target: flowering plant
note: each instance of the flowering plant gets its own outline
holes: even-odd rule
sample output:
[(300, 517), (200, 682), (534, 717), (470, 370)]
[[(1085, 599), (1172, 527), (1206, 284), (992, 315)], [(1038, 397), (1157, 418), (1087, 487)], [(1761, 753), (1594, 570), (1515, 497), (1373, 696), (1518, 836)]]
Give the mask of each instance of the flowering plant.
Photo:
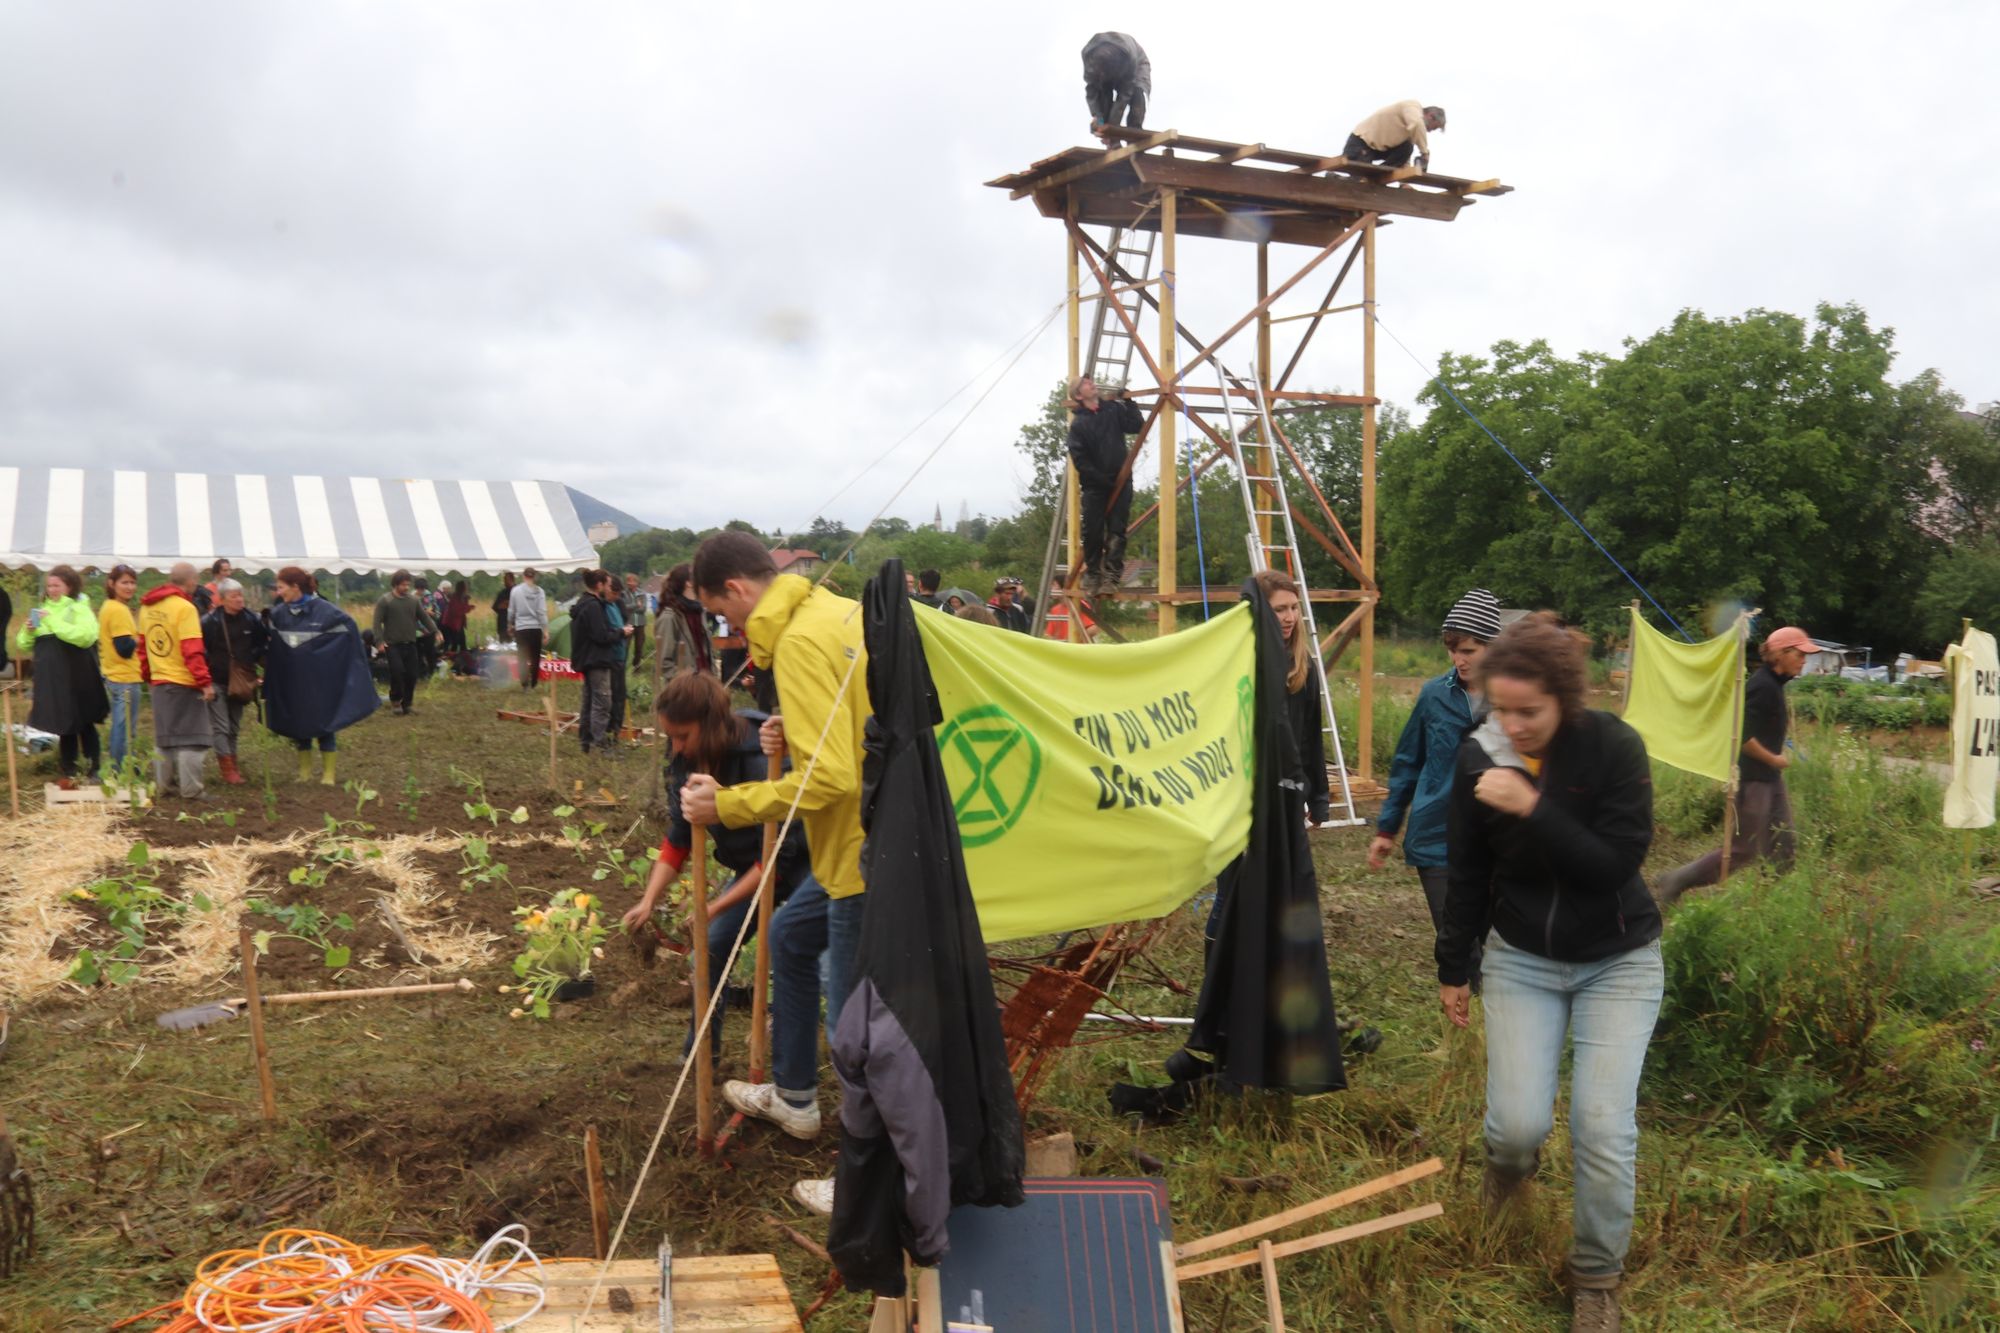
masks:
[(514, 930), (523, 937), (523, 949), (513, 962), (514, 975), (525, 984), (501, 987), (502, 992), (521, 995), (521, 1001), (510, 1016), (548, 1018), (553, 994), (565, 983), (590, 975), (592, 960), (603, 956), (602, 941), (609, 931), (600, 924), (598, 899), (589, 893), (567, 888), (554, 895), (545, 907), (518, 907), (513, 911), (518, 920)]

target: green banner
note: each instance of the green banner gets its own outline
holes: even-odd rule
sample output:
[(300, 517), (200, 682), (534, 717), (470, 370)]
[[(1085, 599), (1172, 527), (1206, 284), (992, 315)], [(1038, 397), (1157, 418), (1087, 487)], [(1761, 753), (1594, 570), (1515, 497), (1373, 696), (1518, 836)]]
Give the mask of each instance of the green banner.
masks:
[(1254, 649), (1250, 608), (1240, 605), (1201, 626), (1158, 640), (1113, 646), (1051, 642), (914, 607), (943, 718), (936, 734), (957, 817), (969, 880), (986, 940), (1006, 940), (1164, 915), (1188, 900), (1245, 847), (1251, 825)]

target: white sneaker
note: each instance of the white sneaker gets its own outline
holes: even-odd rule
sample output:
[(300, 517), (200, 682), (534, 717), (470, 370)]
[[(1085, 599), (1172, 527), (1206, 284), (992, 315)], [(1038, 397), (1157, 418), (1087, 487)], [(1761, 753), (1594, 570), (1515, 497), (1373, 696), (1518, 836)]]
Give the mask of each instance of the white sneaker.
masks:
[(831, 1216), (834, 1204), (834, 1182), (832, 1178), (804, 1180), (796, 1182), (792, 1190), (793, 1199), (810, 1211), (823, 1216)]
[(786, 1102), (772, 1083), (754, 1084), (739, 1080), (729, 1080), (723, 1085), (722, 1096), (731, 1107), (747, 1116), (772, 1123), (791, 1136), (808, 1141), (818, 1136), (822, 1123), (817, 1101), (805, 1107), (795, 1107)]

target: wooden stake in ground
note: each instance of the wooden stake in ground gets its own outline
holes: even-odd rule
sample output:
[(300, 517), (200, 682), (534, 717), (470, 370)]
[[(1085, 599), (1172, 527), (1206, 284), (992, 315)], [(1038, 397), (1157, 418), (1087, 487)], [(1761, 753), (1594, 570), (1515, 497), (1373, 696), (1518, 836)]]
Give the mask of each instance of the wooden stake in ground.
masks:
[(263, 1117), (267, 1122), (276, 1120), (275, 1083), (271, 1067), (264, 1025), (264, 1016), (256, 967), (256, 954), (254, 932), (246, 923), (240, 929), (240, 944), (247, 1013), (249, 1018), (253, 1056), (258, 1077)]
[[(774, 909), (775, 879), (780, 822), (765, 825), (757, 906), (757, 935), (750, 1043), (750, 1082), (763, 1082), (768, 1064), (768, 997), (770, 969), (770, 925)], [(771, 755), (768, 759), (767, 778), (774, 783), (782, 776), (783, 758)]]
[(1258, 1242), (1258, 1253), (1267, 1305), (1267, 1317), (1270, 1333), (1285, 1333), (1285, 1325), (1276, 1264), (1272, 1243), (1267, 1239)]
[(610, 1245), (610, 1224), (606, 1185), (601, 1157), (598, 1135), (594, 1125), (586, 1125), (584, 1144), (586, 1179), (594, 1248), (594, 1257), (601, 1262), (608, 1258)]
[(713, 1066), (707, 1029), (712, 1001), (708, 944), (707, 826), (693, 823), (690, 853), (691, 930), (693, 951), (694, 1049), (696, 1076), (697, 1137), (704, 1157), (714, 1154)]
[[(1725, 816), (1718, 883), (1726, 881), (1731, 872), (1732, 849), (1738, 822), (1738, 800), (1740, 788), (1740, 759), (1733, 764), (1726, 790)], [(1739, 640), (1739, 650), (1736, 669), (1737, 679), (1732, 698), (1731, 735), (1736, 738), (1740, 750), (1742, 730), (1744, 654), (1748, 642), (1749, 618), (1747, 614), (1739, 617), (1734, 628)]]
[(17, 818), (20, 814), (17, 765), (11, 706), (12, 693), (16, 687), (12, 682), (0, 687), (0, 718), (4, 718), (4, 727), (11, 814)]
[(559, 728), (557, 706), (555, 695), (553, 678), (551, 678), (551, 687), (546, 698), (546, 708), (549, 732), (549, 784), (551, 789), (560, 793), (557, 752)]

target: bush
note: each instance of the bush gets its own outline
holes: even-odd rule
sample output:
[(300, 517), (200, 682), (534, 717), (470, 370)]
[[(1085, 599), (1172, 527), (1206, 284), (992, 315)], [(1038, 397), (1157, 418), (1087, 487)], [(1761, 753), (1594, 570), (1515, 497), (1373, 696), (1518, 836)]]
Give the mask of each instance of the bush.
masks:
[(1873, 752), (1823, 730), (1804, 739), (1808, 759), (1791, 770), (1794, 807), (1813, 812), (1800, 831), (1798, 864), (1782, 877), (1760, 869), (1688, 900), (1672, 914), (1666, 942), (1667, 990), (1650, 1070), (1660, 1100), (1733, 1108), (1780, 1152), (1801, 1143), (1915, 1160), (1942, 1145), (1986, 1139), (2000, 1111), (2000, 1036), (1993, 1007), (2000, 996), (2000, 936), (1962, 896), (1955, 844), (1940, 826), (1939, 788), (1925, 777), (1884, 770)]

